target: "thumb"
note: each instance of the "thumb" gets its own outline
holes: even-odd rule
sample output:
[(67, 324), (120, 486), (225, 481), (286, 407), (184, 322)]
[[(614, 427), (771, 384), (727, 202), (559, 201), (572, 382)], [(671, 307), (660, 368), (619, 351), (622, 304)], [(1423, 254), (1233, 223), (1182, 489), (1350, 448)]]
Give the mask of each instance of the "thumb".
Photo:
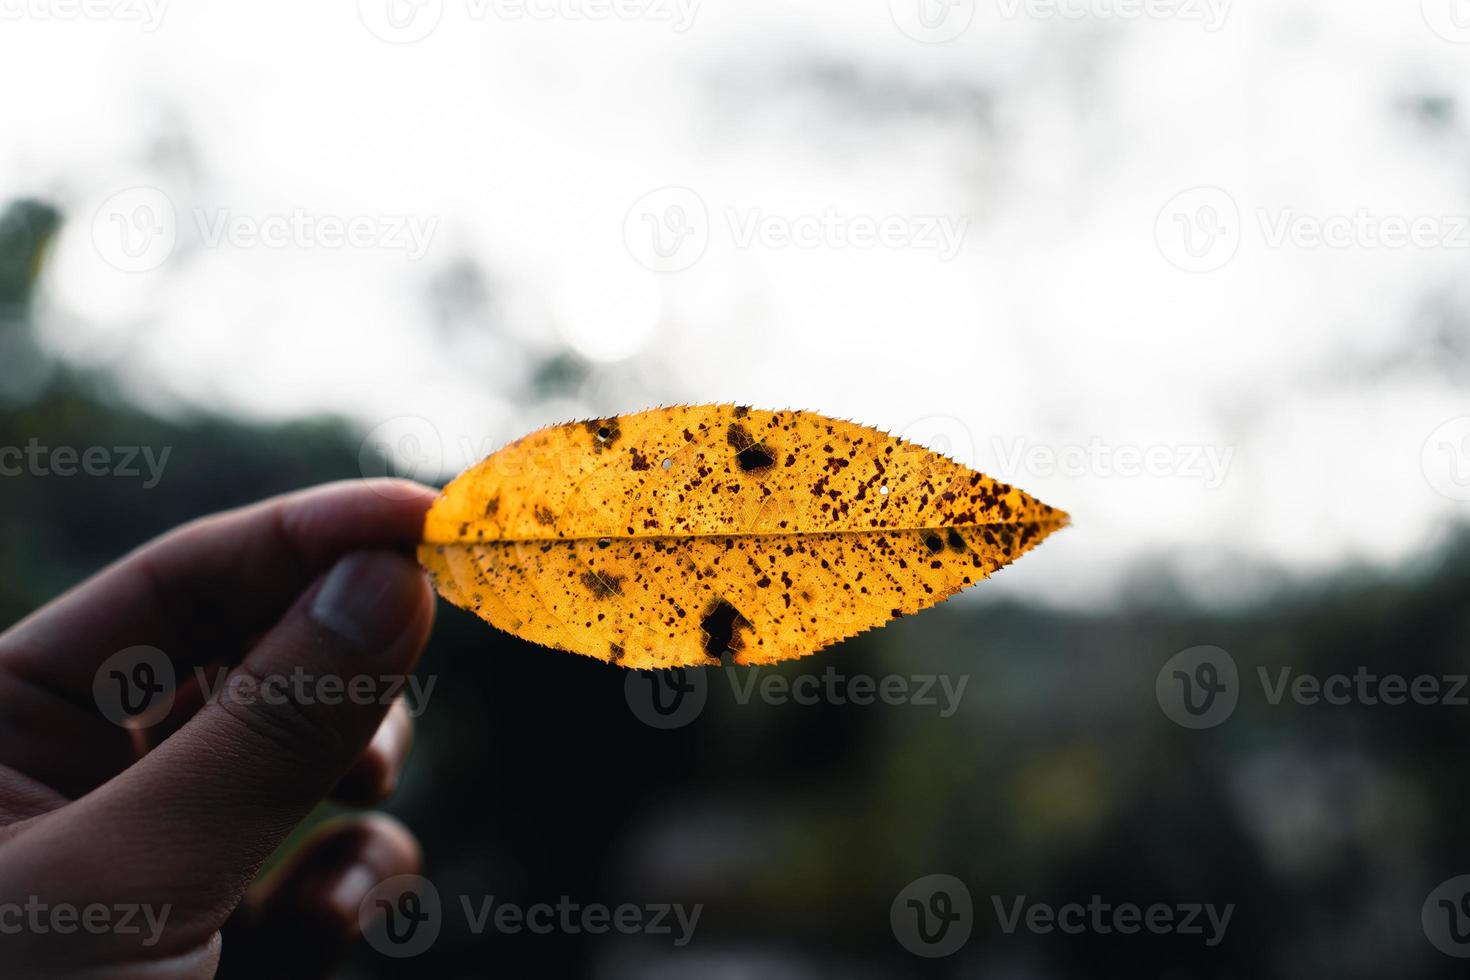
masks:
[[(348, 554), (315, 583), (229, 675), (201, 711), (148, 755), (115, 778), (17, 837), (20, 864), (33, 862), (53, 887), (74, 879), (88, 897), (121, 894), (130, 902), (172, 906), (168, 931), (187, 945), (218, 930), (260, 865), (294, 827), (328, 793), (366, 747), (424, 646), (432, 619), (434, 602), (424, 575), (412, 559), (393, 551), (375, 550)], [(46, 855), (67, 854), (66, 868), (47, 867)], [(7, 859), (7, 876), (21, 869)]]

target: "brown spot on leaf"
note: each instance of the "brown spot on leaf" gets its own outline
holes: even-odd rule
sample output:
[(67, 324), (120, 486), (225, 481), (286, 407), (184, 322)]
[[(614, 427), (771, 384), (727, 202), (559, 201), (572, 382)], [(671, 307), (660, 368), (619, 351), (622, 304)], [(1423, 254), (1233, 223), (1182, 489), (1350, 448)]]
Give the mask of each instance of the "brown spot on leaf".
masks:
[(622, 588), (623, 576), (614, 576), (589, 570), (581, 576), (582, 583), (599, 599), (622, 594)]

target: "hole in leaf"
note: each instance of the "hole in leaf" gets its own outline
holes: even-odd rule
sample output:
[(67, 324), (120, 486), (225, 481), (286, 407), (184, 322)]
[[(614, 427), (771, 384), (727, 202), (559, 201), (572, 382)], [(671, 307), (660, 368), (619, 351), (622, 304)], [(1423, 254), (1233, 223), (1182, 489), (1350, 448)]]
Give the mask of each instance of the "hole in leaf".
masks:
[(702, 618), (701, 627), (705, 635), (705, 653), (712, 658), (722, 658), (727, 653), (733, 654), (743, 646), (739, 633), (741, 629), (752, 625), (731, 603), (721, 597), (715, 601)]
[(737, 462), (741, 469), (746, 472), (762, 470), (771, 467), (775, 461), (774, 456), (760, 446), (751, 446), (737, 453)]

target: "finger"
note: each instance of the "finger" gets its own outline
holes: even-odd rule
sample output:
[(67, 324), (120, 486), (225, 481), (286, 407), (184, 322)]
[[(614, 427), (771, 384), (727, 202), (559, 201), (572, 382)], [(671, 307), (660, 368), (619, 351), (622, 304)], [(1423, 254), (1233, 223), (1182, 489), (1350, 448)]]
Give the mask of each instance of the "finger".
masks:
[(63, 696), (0, 669), (0, 766), (11, 768), (73, 799), (132, 763), (139, 755), (131, 732), (107, 720), (95, 707), (90, 712)]
[(199, 663), (235, 661), (251, 639), (272, 625), (306, 586), (345, 552), (368, 547), (412, 547), (420, 538), (424, 516), (435, 494), (432, 489), (404, 481), (356, 480), (317, 487), (190, 523), (140, 548), (0, 635), (0, 667), (39, 689), (55, 693), (90, 711), (95, 672), (110, 655), (129, 647), (146, 644), (162, 649), (180, 670)]
[(358, 911), (371, 890), (380, 883), (398, 875), (419, 873), (422, 865), (420, 849), (413, 835), (399, 822), (383, 815), (335, 819), (317, 829), (279, 872), (255, 887), (225, 929), (219, 980), (270, 976), (290, 980), (314, 980), (329, 977), (360, 938)]
[(0, 765), (0, 843), (21, 831), (25, 821), (56, 810), (68, 801), (52, 788), (25, 774)]
[(413, 738), (413, 722), (404, 700), (398, 697), (394, 702), (367, 749), (332, 791), (332, 798), (339, 803), (357, 806), (370, 806), (381, 802), (394, 792), (412, 746)]
[[(275, 680), (284, 677), (332, 678), (345, 687), (361, 677), (398, 679), (412, 671), (432, 621), (433, 603), (425, 576), (411, 558), (389, 551), (353, 552), (330, 569), (244, 659), (231, 677), (254, 683), (260, 697), (246, 698), (239, 689), (211, 701), (185, 726), (124, 773), (3, 845), (7, 877), (15, 881), (51, 879), (50, 888), (74, 887), (94, 902), (115, 891), (133, 902), (172, 903), (176, 911), (165, 932), (166, 949), (192, 948), (221, 926), (261, 863), (316, 803), (323, 799), (368, 745), (388, 709), (379, 698), (265, 697)], [(54, 859), (59, 852), (68, 856), (62, 869)]]

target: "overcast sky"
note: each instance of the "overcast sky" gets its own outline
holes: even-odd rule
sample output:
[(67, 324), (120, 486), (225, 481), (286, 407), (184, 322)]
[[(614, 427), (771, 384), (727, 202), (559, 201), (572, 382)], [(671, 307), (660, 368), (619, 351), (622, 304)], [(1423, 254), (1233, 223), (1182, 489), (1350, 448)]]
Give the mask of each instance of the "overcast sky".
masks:
[[(808, 408), (913, 435), (1072, 512), (1077, 525), (1002, 574), (990, 593), (1086, 604), (1107, 601), (1136, 564), (1168, 556), (1187, 591), (1217, 601), (1273, 587), (1260, 564), (1306, 575), (1355, 563), (1398, 565), (1425, 553), (1470, 503), (1470, 333), (1466, 326), (1470, 215), (1464, 99), (1470, 79), (1470, 5), (1463, 0), (1283, 0), (1247, 5), (1215, 0), (738, 0), (376, 0), (328, 5), (98, 0), (81, 15), (63, 0), (0, 0), (0, 194), (54, 199), (69, 215), (43, 288), (45, 339), (64, 357), (122, 367), (136, 395), (164, 412), (194, 405), (272, 419), (319, 411), (345, 412), (392, 446), (410, 433), (447, 474), (537, 424), (682, 400)], [(551, 401), (526, 400), (528, 366), (568, 346), (594, 365), (579, 390)]]

